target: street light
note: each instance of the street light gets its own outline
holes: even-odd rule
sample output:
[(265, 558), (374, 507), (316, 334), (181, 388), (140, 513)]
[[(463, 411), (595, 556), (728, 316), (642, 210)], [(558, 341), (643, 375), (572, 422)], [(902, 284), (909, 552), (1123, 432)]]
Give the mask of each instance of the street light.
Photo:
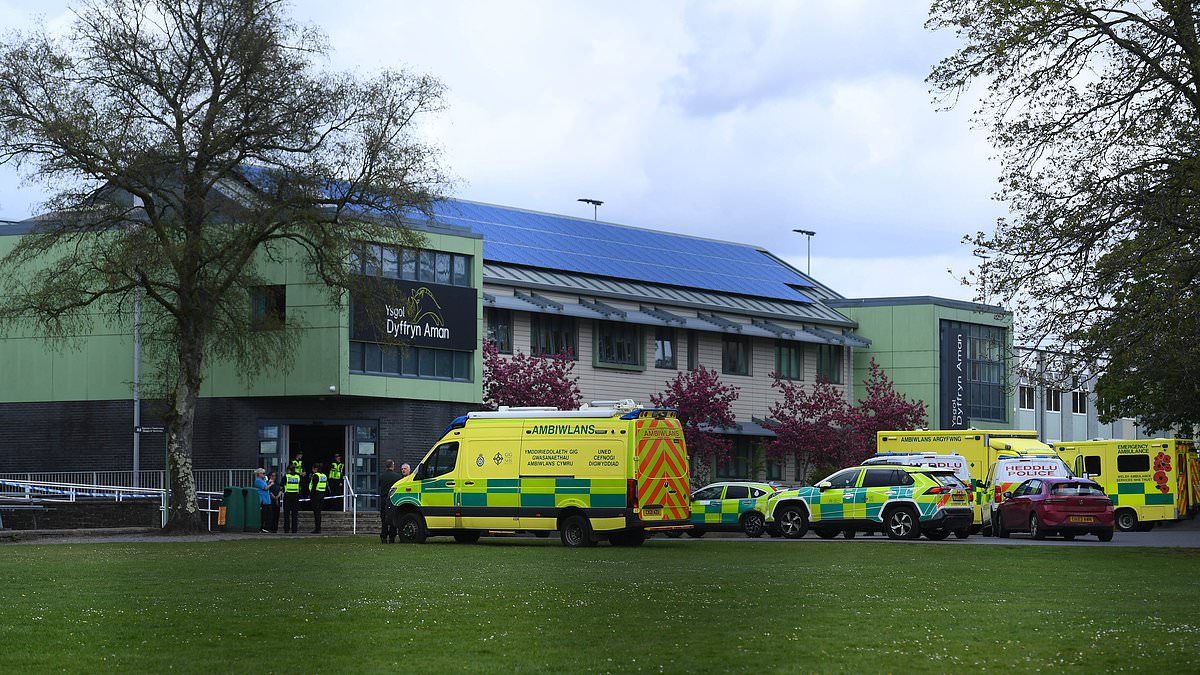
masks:
[(602, 205), (604, 202), (600, 200), (593, 199), (587, 198), (578, 198), (577, 201), (589, 204), (594, 207), (594, 221), (598, 220), (598, 206)]
[(815, 231), (803, 229), (793, 229), (793, 232), (799, 233), (805, 235), (807, 239), (807, 264), (808, 268), (805, 274), (811, 274), (811, 239), (816, 233)]

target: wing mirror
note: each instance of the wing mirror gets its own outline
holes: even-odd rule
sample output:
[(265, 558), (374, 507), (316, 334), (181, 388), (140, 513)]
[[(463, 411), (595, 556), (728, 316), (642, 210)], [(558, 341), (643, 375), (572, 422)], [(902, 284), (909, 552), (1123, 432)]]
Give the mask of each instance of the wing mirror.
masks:
[(1006, 500), (1012, 499), (1013, 495), (1014, 494), (1010, 491), (1011, 492), (1004, 492), (1003, 495)]
[(822, 481), (817, 483), (816, 487), (821, 490), (828, 489), (832, 487), (832, 483), (829, 481)]

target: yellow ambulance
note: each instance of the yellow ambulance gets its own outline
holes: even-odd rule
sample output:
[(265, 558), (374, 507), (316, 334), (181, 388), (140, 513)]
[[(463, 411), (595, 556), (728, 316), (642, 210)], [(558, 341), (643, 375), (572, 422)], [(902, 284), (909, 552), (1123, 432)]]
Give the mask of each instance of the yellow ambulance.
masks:
[(877, 433), (877, 453), (934, 453), (940, 455), (960, 455), (966, 460), (973, 490), (973, 505), (976, 512), (971, 532), (979, 532), (985, 525), (983, 506), (987, 501), (985, 478), (990, 467), (1000, 458), (1027, 455), (1054, 455), (1053, 449), (1038, 439), (1036, 430), (985, 430), (969, 429), (936, 431), (923, 430), (913, 431), (882, 431)]
[(617, 546), (642, 545), (649, 531), (690, 528), (689, 469), (682, 428), (673, 409), (642, 408), (632, 400), (593, 402), (574, 412), (545, 407), (502, 408), (489, 412), (473, 412), (454, 420), (414, 472), (393, 485), (388, 494), (391, 519), (402, 542), (421, 543), (429, 536), (448, 535), (463, 543), (474, 542), (485, 532), (559, 532), (564, 545), (572, 547), (591, 546), (602, 538)]
[(1123, 531), (1150, 529), (1155, 522), (1173, 521), (1197, 513), (1200, 486), (1196, 486), (1195, 447), (1191, 440), (1159, 438), (1140, 440), (1102, 440), (1056, 443), (1054, 447), (1059, 456), (1079, 475), (1094, 480), (1103, 487), (1113, 503), (1117, 528)]

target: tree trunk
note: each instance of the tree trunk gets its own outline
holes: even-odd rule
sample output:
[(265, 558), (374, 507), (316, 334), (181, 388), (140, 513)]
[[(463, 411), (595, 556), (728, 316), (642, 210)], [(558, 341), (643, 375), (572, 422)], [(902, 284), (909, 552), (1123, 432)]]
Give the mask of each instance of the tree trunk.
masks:
[(201, 381), (200, 375), (203, 357), (202, 341), (193, 337), (189, 344), (179, 343), (179, 376), (169, 410), (166, 415), (167, 430), (167, 457), (170, 480), (171, 497), (168, 521), (163, 533), (176, 534), (192, 534), (206, 531), (203, 518), (198, 506), (196, 483), (193, 471), (193, 436), (196, 407)]

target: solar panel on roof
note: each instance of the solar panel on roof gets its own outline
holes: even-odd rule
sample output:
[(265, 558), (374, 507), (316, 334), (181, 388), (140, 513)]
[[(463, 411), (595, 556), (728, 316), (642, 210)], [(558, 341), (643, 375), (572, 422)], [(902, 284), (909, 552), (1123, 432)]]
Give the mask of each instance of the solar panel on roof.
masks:
[(741, 244), (700, 239), (686, 236), (469, 202), (447, 201), (436, 205), (437, 220), (470, 228), (483, 236), (485, 258), (493, 261), (602, 276), (797, 301), (812, 302), (792, 286), (807, 287), (813, 285), (796, 272), (753, 247)]

